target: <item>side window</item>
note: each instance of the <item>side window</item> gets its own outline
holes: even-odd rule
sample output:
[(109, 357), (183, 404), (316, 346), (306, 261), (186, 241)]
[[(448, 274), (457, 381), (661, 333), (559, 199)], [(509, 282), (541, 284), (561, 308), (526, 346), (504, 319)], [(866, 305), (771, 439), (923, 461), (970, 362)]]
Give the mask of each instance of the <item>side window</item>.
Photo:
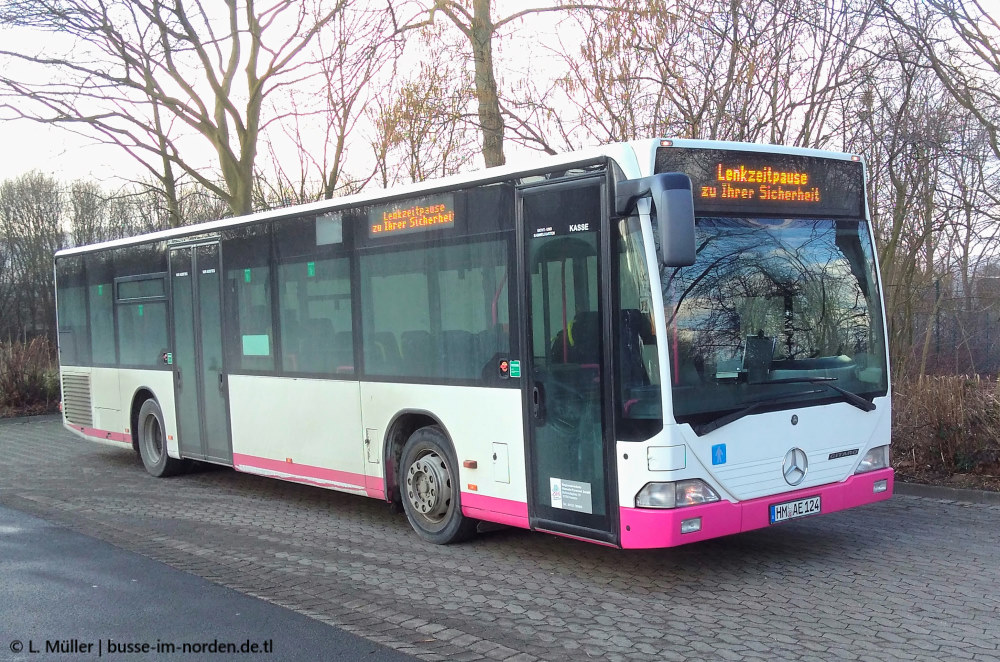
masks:
[(238, 371), (270, 372), (275, 369), (275, 348), (272, 317), (270, 251), (270, 234), (268, 225), (234, 230), (223, 238), (222, 247), (225, 272), (225, 308), (228, 357), (230, 369)]
[(436, 359), (431, 350), (430, 296), (428, 274), (424, 273), (424, 258), (433, 259), (429, 251), (408, 251), (391, 255), (371, 255), (362, 257), (362, 300), (366, 305), (362, 313), (365, 321), (364, 356), (366, 370), (369, 374), (399, 376), (427, 376), (433, 372), (433, 364)]
[(60, 362), (64, 365), (89, 365), (90, 359), (87, 319), (86, 289), (84, 281), (83, 260), (79, 257), (64, 257), (59, 260), (56, 267), (57, 293), (58, 338), (60, 355)]
[(59, 330), (59, 343), (62, 363), (69, 365), (89, 365), (90, 361), (88, 355), (86, 317), (86, 289), (82, 287), (67, 287), (60, 291), (58, 300)]
[(350, 261), (346, 258), (305, 260), (286, 263), (278, 267), (278, 300), (281, 330), (282, 366), (283, 371), (326, 375), (335, 374), (349, 375), (354, 373), (350, 272)]
[(574, 232), (574, 234), (533, 239), (532, 247), (533, 263), (531, 279), (533, 313), (532, 317), (535, 359), (540, 365), (551, 364), (592, 365), (600, 361), (600, 341), (601, 331), (598, 301), (600, 291), (598, 281), (598, 238), (596, 232)]
[(441, 367), (438, 376), (468, 379), (480, 379), (484, 373), (499, 364), (494, 358), (509, 352), (509, 329), (505, 325), (508, 315), (508, 303), (505, 298), (506, 246), (504, 242), (487, 242), (442, 248), (441, 269), (437, 273), (437, 289), (441, 296), (440, 325)]
[(268, 371), (274, 369), (273, 332), (272, 328), (270, 294), (270, 269), (266, 266), (227, 270), (227, 289), (231, 296), (231, 304), (235, 317), (236, 342), (233, 347), (235, 351), (235, 365), (238, 369), (254, 371)]
[[(645, 246), (638, 217), (631, 217), (618, 222), (617, 243), (618, 337), (617, 341), (618, 351), (617, 363), (619, 390), (618, 397), (618, 434), (620, 439), (637, 440), (647, 439), (662, 428), (662, 407), (657, 345), (652, 320), (651, 282), (646, 264)], [(685, 370), (696, 370), (691, 364)], [(674, 366), (679, 372), (680, 366)]]
[(113, 275), (109, 256), (103, 252), (86, 256), (86, 261), (88, 298), (89, 302), (89, 321), (91, 332), (91, 343), (92, 357), (94, 365), (116, 365), (116, 359), (114, 319), (114, 302)]
[(117, 312), (117, 327), (120, 349), (120, 363), (125, 366), (159, 367), (162, 355), (167, 349), (167, 308), (165, 292), (165, 274), (150, 274), (115, 280)]
[(363, 317), (365, 326), (364, 351), (366, 372), (375, 375), (439, 379), (479, 380), (496, 369), (496, 358), (509, 352), (509, 302), (506, 281), (508, 248), (506, 241), (486, 241), (459, 245), (435, 246), (362, 256), (361, 260)]

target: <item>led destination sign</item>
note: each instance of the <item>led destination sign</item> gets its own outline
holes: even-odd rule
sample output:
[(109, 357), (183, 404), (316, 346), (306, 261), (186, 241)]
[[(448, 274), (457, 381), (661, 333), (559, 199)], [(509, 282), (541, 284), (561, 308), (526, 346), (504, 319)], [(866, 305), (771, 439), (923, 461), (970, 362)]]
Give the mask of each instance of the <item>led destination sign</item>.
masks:
[(862, 168), (860, 162), (796, 155), (774, 154), (730, 150), (690, 149), (674, 147), (660, 147), (657, 152), (655, 172), (679, 172), (689, 175), (692, 181), (696, 213), (745, 213), (782, 215), (799, 214), (861, 217), (863, 208)]
[(399, 203), (387, 205), (376, 205), (368, 212), (369, 228), (369, 237), (389, 236), (427, 231), (455, 227), (455, 212), (453, 195), (447, 194), (430, 197), (412, 199)]
[(775, 171), (769, 165), (759, 169), (748, 168), (745, 164), (731, 165), (719, 162), (716, 167), (716, 182), (712, 184), (703, 184), (695, 195), (702, 198), (743, 199), (752, 199), (780, 201), (814, 202), (818, 204), (821, 200), (821, 192), (818, 186), (808, 186), (810, 178), (808, 172)]

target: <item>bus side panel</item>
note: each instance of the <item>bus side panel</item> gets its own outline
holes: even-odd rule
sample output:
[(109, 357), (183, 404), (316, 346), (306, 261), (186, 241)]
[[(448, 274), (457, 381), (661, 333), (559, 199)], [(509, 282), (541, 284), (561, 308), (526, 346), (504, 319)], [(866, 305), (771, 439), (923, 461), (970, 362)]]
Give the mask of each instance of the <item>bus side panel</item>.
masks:
[[(361, 384), (362, 405), (365, 428), (377, 431), (380, 448), (388, 427), (401, 411), (424, 412), (439, 421), (452, 441), (456, 452), (463, 514), (473, 518), (528, 528), (528, 517), (521, 391), (517, 389), (365, 382)], [(466, 462), (476, 464), (474, 469), (462, 465)]]
[[(60, 366), (61, 406), (63, 425), (69, 430), (85, 439), (119, 447), (130, 440), (110, 410), (99, 407), (98, 403), (105, 402), (106, 394), (101, 390), (107, 387), (106, 381), (95, 375), (95, 369), (81, 366)], [(117, 384), (112, 398), (118, 399)]]
[(96, 367), (90, 369), (93, 399), (93, 405), (95, 409), (103, 409), (116, 412), (120, 412), (122, 408), (121, 404), (122, 400), (120, 390), (120, 370), (116, 368), (102, 368)]
[[(144, 388), (151, 391), (159, 405), (164, 419), (165, 433), (167, 437), (167, 452), (170, 457), (179, 458), (174, 393), (173, 371), (164, 370), (129, 369), (118, 369), (121, 408), (120, 413), (122, 430), (131, 429), (130, 415), (133, 397), (139, 389)], [(131, 435), (127, 442), (131, 444)]]
[(175, 433), (172, 379), (172, 373), (166, 371), (78, 367), (61, 367), (60, 371), (63, 390), (63, 421), (67, 428), (88, 439), (130, 448), (132, 444), (130, 414), (133, 395), (140, 388), (149, 388), (160, 403), (168, 437), (168, 454), (177, 457)]
[[(116, 368), (91, 368), (91, 381), (94, 429), (116, 433), (110, 437), (122, 442), (131, 443), (130, 428), (127, 414), (122, 413), (120, 385), (120, 371)], [(125, 435), (124, 439), (117, 436), (119, 433)]]
[(127, 421), (123, 424), (120, 409), (120, 399), (118, 375), (118, 369), (79, 367), (73, 366), (60, 368), (60, 382), (62, 386), (63, 420), (66, 427), (86, 438), (99, 441), (112, 442), (116, 445), (126, 442), (130, 443), (127, 433)]
[(263, 376), (229, 375), (229, 390), (234, 466), (237, 470), (354, 493), (366, 493), (364, 436), (361, 424), (359, 386), (358, 382)]

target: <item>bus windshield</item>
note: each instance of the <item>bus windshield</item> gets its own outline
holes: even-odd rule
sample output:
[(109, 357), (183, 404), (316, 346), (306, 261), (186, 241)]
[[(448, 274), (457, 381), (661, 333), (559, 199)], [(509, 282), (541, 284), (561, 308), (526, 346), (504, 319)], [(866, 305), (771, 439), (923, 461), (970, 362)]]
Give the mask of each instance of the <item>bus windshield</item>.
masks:
[(692, 266), (664, 270), (662, 281), (667, 320), (674, 416), (680, 422), (688, 422), (698, 431), (713, 422), (735, 420), (740, 414), (842, 400), (868, 409), (873, 398), (887, 393), (887, 367), (881, 309), (871, 241), (866, 222), (858, 220), (702, 217), (697, 219), (698, 261)]

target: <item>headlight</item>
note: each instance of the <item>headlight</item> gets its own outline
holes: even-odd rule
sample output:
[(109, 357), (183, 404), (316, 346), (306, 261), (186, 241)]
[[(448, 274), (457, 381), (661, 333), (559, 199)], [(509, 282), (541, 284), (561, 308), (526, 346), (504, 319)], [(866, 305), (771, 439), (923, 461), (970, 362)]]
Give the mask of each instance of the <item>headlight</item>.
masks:
[(636, 506), (642, 508), (651, 508), (668, 509), (715, 502), (720, 500), (719, 494), (701, 479), (689, 479), (675, 482), (652, 482), (645, 485), (636, 496)]
[(887, 468), (889, 467), (889, 445), (884, 445), (870, 449), (861, 461), (855, 473), (859, 474)]

